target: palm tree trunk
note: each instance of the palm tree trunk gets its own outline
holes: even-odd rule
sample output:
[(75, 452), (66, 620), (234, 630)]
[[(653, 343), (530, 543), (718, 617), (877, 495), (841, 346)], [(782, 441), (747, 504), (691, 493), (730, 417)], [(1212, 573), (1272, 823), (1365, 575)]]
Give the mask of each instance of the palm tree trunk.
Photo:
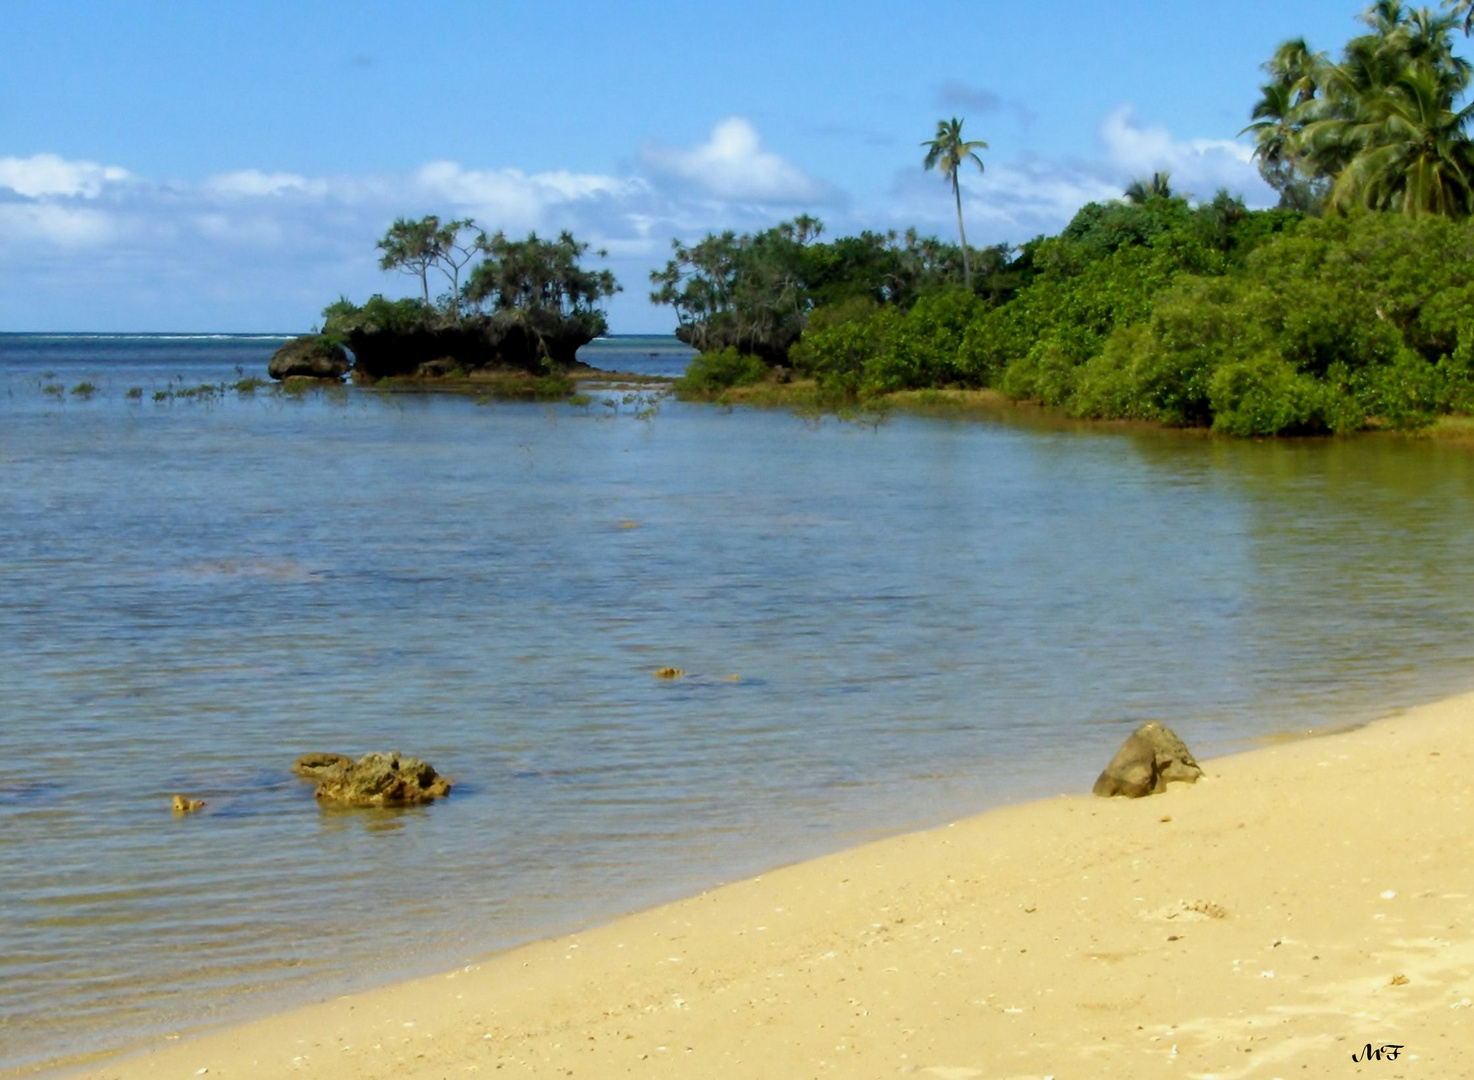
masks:
[(964, 272), (965, 287), (970, 290), (970, 264), (960, 199), (960, 186), (954, 172), (953, 183), (961, 243)]

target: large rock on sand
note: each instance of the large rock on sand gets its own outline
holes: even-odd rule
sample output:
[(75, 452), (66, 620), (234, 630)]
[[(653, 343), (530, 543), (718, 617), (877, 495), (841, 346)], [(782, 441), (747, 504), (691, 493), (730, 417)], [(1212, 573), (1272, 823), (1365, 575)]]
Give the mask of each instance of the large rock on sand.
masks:
[(268, 374), (276, 380), (299, 377), (320, 379), (341, 380), (350, 368), (349, 358), (341, 345), (320, 335), (306, 335), (292, 339), (281, 346), (269, 361)]
[(1202, 774), (1202, 770), (1177, 734), (1163, 724), (1153, 721), (1142, 725), (1131, 734), (1096, 781), (1093, 790), (1095, 795), (1105, 797), (1120, 795), (1135, 798), (1164, 791), (1167, 783), (1174, 781), (1195, 782)]
[(392, 753), (370, 753), (355, 762), (340, 755), (320, 754), (303, 755), (294, 766), (294, 773), (319, 780), (315, 794), (318, 801), (347, 806), (405, 806), (429, 802), (448, 794), (453, 782), (438, 774), (432, 766), (419, 759)]

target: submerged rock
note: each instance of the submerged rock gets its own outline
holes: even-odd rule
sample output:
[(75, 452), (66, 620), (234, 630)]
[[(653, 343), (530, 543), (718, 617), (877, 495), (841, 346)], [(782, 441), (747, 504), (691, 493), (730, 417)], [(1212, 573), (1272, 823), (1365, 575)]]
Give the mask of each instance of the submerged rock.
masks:
[(268, 364), (268, 374), (274, 379), (302, 378), (341, 380), (350, 368), (349, 358), (341, 345), (320, 335), (304, 335), (288, 341), (278, 349)]
[[(293, 768), (297, 773), (320, 779), (315, 794), (318, 801), (348, 806), (406, 806), (429, 802), (448, 794), (453, 782), (438, 774), (432, 766), (422, 760), (393, 753), (369, 753), (355, 762), (348, 759), (329, 761), (342, 755), (304, 755)], [(307, 758), (321, 759), (316, 765), (317, 772), (303, 772), (298, 769)]]
[(1094, 795), (1105, 797), (1120, 795), (1133, 798), (1161, 792), (1172, 781), (1195, 782), (1202, 774), (1202, 770), (1178, 735), (1165, 725), (1153, 721), (1141, 725), (1126, 740), (1096, 781), (1093, 790)]

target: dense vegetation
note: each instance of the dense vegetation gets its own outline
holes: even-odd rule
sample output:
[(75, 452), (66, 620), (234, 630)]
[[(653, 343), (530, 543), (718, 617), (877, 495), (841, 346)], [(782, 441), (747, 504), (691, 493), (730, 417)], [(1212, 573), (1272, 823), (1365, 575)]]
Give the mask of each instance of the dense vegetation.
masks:
[[(1474, 147), (1466, 133), (1474, 107), (1460, 104), (1470, 84), (1470, 66), (1453, 52), (1453, 33), (1470, 27), (1470, 0), (1458, 0), (1450, 17), (1381, 0), (1362, 15), (1369, 32), (1352, 39), (1336, 62), (1296, 41), (1282, 46), (1265, 66), (1271, 77), (1250, 118), (1261, 172), (1281, 196), (1279, 209), (1252, 212), (1225, 191), (1198, 205), (1175, 194), (1165, 173), (1134, 182), (1120, 201), (1085, 206), (1059, 236), (971, 253), (971, 281), (959, 248), (917, 238), (868, 235), (821, 244), (818, 223), (804, 218), (758, 235), (710, 237), (689, 249), (679, 244), (651, 299), (676, 306), (683, 339), (705, 350), (681, 387), (705, 395), (764, 378), (809, 377), (831, 398), (855, 400), (918, 387), (986, 388), (1088, 417), (1141, 419), (1243, 435), (1346, 432), (1372, 427), (1416, 428), (1449, 411), (1474, 411)], [(961, 142), (960, 122), (941, 123), (927, 158), (955, 187), (957, 168), (983, 144)]]
[[(485, 369), (516, 370), (550, 376), (574, 364), (577, 349), (608, 330), (605, 315), (598, 304), (620, 289), (611, 272), (587, 270), (579, 264), (589, 248), (566, 232), (553, 241), (530, 235), (524, 240), (509, 240), (501, 231), (489, 236), (468, 219), (446, 222), (432, 216), (415, 221), (398, 219), (379, 243), (382, 269), (403, 271), (419, 281), (422, 295), (393, 301), (376, 294), (361, 306), (342, 298), (324, 310), (323, 339), (352, 349), (355, 375), (367, 379), (413, 374), (441, 375)], [(447, 287), (432, 301), (431, 280)]]
[[(805, 328), (814, 309), (868, 303), (907, 309), (921, 296), (963, 279), (961, 248), (918, 235), (912, 229), (904, 234), (867, 232), (826, 243), (819, 240), (824, 226), (815, 218), (803, 216), (760, 233), (710, 235), (696, 245), (673, 244), (674, 256), (663, 270), (652, 273), (652, 303), (672, 305), (679, 321), (675, 336), (706, 353), (731, 348), (762, 359), (767, 364), (786, 364), (789, 352)], [(979, 291), (1001, 298), (1013, 288), (1008, 249), (1002, 246), (971, 252), (980, 265)]]

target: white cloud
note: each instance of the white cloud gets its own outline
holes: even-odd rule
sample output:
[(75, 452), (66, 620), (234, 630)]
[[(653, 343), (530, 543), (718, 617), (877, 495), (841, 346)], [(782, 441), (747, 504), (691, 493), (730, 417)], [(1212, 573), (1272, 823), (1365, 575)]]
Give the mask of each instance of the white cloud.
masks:
[(44, 153), (25, 158), (0, 157), (0, 188), (8, 188), (20, 195), (30, 198), (57, 196), (94, 198), (100, 195), (106, 184), (127, 181), (131, 174), (119, 167), (102, 165), (87, 161), (68, 161), (54, 154)]
[(195, 230), (200, 236), (213, 242), (249, 248), (267, 248), (286, 245), (290, 238), (285, 231), (281, 222), (269, 216), (259, 214), (248, 217), (220, 211), (193, 214), (189, 220)]
[(834, 193), (830, 187), (813, 179), (779, 156), (763, 148), (757, 131), (749, 121), (741, 117), (731, 117), (716, 124), (707, 143), (688, 149), (662, 146), (648, 142), (641, 150), (641, 161), (652, 172), (688, 183), (718, 199), (775, 204), (792, 204), (833, 199)]
[(268, 173), (253, 169), (248, 169), (215, 176), (205, 183), (206, 190), (225, 197), (254, 198), (271, 197), (291, 193), (297, 193), (318, 197), (326, 195), (329, 189), (328, 184), (321, 180), (310, 180), (295, 173), (277, 172)]
[(109, 214), (93, 208), (41, 203), (20, 202), (16, 203), (0, 203), (0, 256), (5, 246), (4, 240), (67, 249), (91, 247), (108, 242), (120, 234), (117, 224)]
[(471, 170), (451, 161), (435, 161), (419, 167), (410, 179), (418, 200), (443, 206), (454, 212), (470, 212), (485, 219), (489, 228), (536, 228), (550, 211), (562, 205), (602, 199), (619, 200), (640, 196), (648, 187), (639, 179), (559, 171), (528, 175), (517, 169)]
[(1131, 105), (1123, 105), (1109, 113), (1102, 122), (1101, 138), (1109, 163), (1125, 181), (1159, 171), (1170, 171), (1176, 190), (1207, 199), (1220, 187), (1243, 194), (1252, 205), (1273, 205), (1274, 199), (1253, 164), (1251, 148), (1228, 139), (1176, 139), (1165, 127), (1140, 124)]
[(991, 168), (969, 188), (968, 211), (1007, 228), (1009, 235), (1023, 240), (1042, 231), (1052, 232), (1066, 222), (1085, 204), (1119, 197), (1122, 189), (1097, 175), (1087, 165), (1032, 162), (1001, 163)]

